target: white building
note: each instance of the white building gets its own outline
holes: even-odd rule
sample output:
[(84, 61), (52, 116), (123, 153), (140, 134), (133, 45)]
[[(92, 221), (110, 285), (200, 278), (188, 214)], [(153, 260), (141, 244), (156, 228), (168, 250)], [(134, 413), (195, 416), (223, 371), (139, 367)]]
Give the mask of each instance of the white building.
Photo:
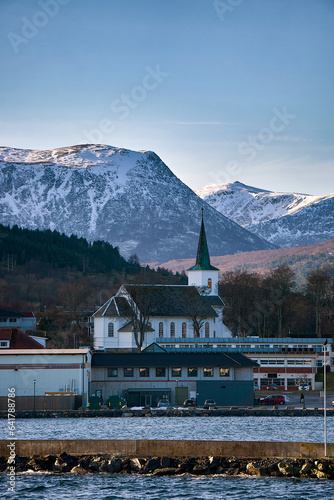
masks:
[(91, 351), (86, 348), (82, 349), (6, 349), (0, 350), (0, 399), (3, 409), (7, 408), (8, 388), (15, 388), (16, 409), (32, 409), (32, 405), (37, 402), (36, 407), (42, 409), (46, 396), (78, 396), (81, 405), (88, 406), (88, 388), (91, 372)]
[(205, 340), (231, 337), (231, 333), (223, 322), (223, 311), (224, 303), (218, 295), (218, 276), (219, 270), (211, 265), (205, 232), (203, 217), (202, 222), (196, 260), (196, 264), (188, 270), (188, 286), (162, 285), (123, 285), (115, 296), (111, 297), (93, 316), (94, 320), (94, 349), (131, 349), (144, 348), (154, 342), (164, 340), (167, 345), (169, 339), (197, 339), (201, 338)]

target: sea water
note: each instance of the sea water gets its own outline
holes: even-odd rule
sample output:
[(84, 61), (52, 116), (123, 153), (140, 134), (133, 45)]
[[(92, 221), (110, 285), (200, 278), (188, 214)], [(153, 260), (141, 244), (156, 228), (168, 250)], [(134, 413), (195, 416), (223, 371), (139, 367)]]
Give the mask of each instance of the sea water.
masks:
[[(320, 479), (305, 480), (290, 478), (271, 478), (240, 476), (234, 477), (218, 475), (204, 476), (194, 476), (187, 474), (179, 476), (158, 477), (150, 475), (96, 474), (80, 476), (68, 474), (64, 475), (36, 473), (16, 474), (15, 483), (15, 493), (8, 494), (8, 477), (4, 475), (0, 476), (0, 498), (11, 498), (15, 500), (48, 499), (131, 500), (262, 500), (334, 500), (334, 482)], [(131, 417), (127, 418), (80, 418), (16, 419), (15, 439), (168, 439), (292, 441), (323, 442), (323, 417)], [(334, 419), (327, 418), (328, 442), (334, 442)], [(7, 439), (7, 420), (0, 420), (0, 437)]]

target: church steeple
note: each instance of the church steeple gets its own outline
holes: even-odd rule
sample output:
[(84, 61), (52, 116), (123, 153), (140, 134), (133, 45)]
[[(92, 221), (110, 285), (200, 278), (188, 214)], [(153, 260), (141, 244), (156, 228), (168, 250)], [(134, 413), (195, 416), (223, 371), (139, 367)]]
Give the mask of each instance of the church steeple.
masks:
[(196, 260), (196, 264), (187, 270), (188, 272), (188, 284), (191, 286), (195, 286), (202, 289), (206, 289), (208, 295), (218, 295), (218, 277), (219, 269), (211, 265), (205, 230), (203, 212), (203, 207), (202, 209), (202, 220), (197, 253)]
[(214, 270), (219, 271), (218, 269), (210, 264), (210, 259), (207, 242), (205, 230), (203, 212), (203, 207), (202, 210), (202, 219), (198, 247), (196, 259), (196, 264), (187, 270), (190, 271), (205, 271)]

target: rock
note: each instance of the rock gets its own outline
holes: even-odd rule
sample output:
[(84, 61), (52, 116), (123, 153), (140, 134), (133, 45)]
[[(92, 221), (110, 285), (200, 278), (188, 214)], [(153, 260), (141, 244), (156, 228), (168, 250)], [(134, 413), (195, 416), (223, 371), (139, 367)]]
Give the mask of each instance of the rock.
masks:
[(164, 476), (169, 475), (167, 476), (175, 475), (180, 473), (180, 470), (175, 468), (159, 468), (161, 469), (156, 469), (153, 473), (154, 476)]
[(74, 474), (85, 475), (83, 474), (88, 474), (89, 472), (85, 469), (79, 465), (78, 465), (74, 467), (73, 467), (70, 472)]
[(300, 470), (300, 474), (308, 474), (311, 470), (313, 466), (313, 463), (311, 462), (307, 462), (303, 465), (302, 466)]
[(128, 463), (128, 468), (129, 466), (130, 471), (135, 472), (139, 472), (143, 467), (143, 461), (137, 458), (132, 458), (134, 459), (130, 459)]
[(329, 479), (330, 475), (317, 469), (312, 469), (311, 471), (311, 475), (320, 479)]
[(144, 471), (147, 472), (153, 471), (157, 469), (161, 468), (160, 462), (160, 458), (156, 457), (155, 457), (148, 459), (148, 460), (143, 468)]
[(167, 468), (171, 467), (171, 458), (169, 457), (162, 457), (160, 460), (161, 469), (162, 468)]
[(281, 462), (278, 463), (278, 468), (281, 473), (285, 476), (297, 476), (297, 478), (300, 474), (300, 468), (298, 465), (294, 465), (290, 463), (281, 461), (283, 462)]
[(112, 457), (108, 462), (107, 465), (107, 469), (106, 471), (110, 473), (117, 473), (121, 471), (122, 469), (122, 461), (120, 458), (116, 457)]
[(246, 467), (246, 473), (250, 475), (264, 476), (269, 474), (266, 468), (259, 466), (261, 465), (257, 462), (249, 462)]

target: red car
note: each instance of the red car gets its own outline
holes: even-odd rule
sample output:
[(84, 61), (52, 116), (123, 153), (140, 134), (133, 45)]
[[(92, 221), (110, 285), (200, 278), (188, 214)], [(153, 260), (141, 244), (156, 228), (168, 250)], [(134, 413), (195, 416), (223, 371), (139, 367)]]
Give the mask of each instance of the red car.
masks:
[(272, 395), (274, 396), (269, 396), (260, 399), (260, 404), (273, 405), (278, 405), (278, 404), (282, 405), (286, 403), (284, 396), (280, 395)]

